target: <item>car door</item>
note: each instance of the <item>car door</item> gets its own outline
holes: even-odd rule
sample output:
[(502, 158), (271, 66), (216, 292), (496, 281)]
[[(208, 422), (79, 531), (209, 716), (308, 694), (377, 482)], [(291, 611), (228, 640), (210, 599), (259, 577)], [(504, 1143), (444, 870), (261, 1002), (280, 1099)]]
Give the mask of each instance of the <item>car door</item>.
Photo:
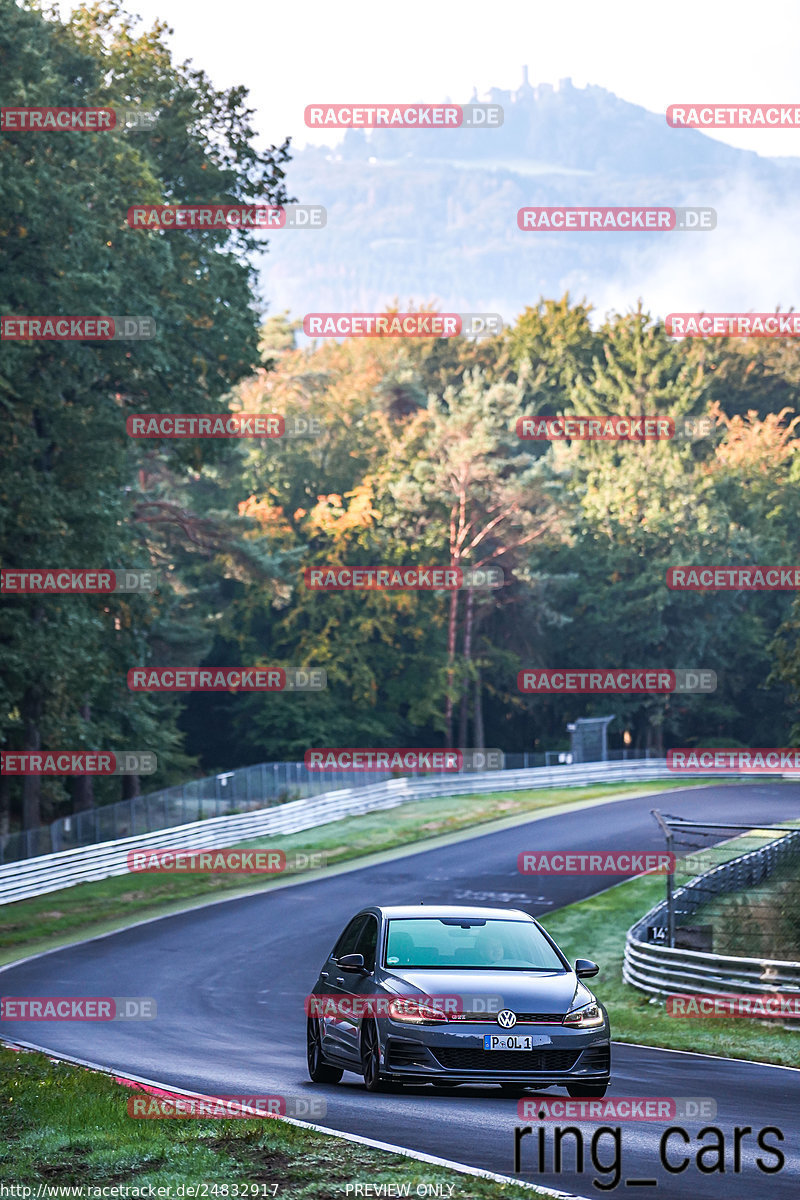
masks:
[[(353, 1002), (354, 1009), (358, 1011), (358, 1001), (376, 997), (378, 990), (375, 974), (375, 969), (379, 926), (377, 918), (372, 914), (367, 914), (358, 934), (353, 953), (362, 953), (368, 974), (358, 971), (339, 968), (339, 977), (345, 981), (340, 985), (343, 993)], [(360, 1030), (362, 1017), (355, 1016), (350, 1020), (342, 1022), (340, 1033), (347, 1047), (348, 1057), (352, 1057), (360, 1063)]]
[(340, 1058), (350, 1061), (360, 1062), (357, 1046), (357, 1040), (353, 1032), (353, 1019), (346, 1012), (338, 1011), (339, 1002), (351, 996), (352, 972), (346, 972), (338, 965), (338, 959), (347, 954), (356, 952), (357, 941), (366, 921), (366, 915), (362, 913), (353, 918), (340, 937), (325, 964), (320, 976), (324, 991), (334, 1002), (324, 1007), (321, 1019), (321, 1029), (324, 1049)]

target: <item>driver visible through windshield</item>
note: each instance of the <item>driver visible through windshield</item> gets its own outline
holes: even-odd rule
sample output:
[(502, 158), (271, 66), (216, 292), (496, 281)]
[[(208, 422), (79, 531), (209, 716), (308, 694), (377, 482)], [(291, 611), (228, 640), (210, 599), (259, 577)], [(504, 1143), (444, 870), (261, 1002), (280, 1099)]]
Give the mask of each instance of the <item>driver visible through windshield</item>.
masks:
[(564, 971), (568, 969), (555, 950), (534, 924), (522, 921), (443, 918), (412, 918), (389, 920), (385, 965), (401, 967), (459, 969), (526, 970), (545, 970)]

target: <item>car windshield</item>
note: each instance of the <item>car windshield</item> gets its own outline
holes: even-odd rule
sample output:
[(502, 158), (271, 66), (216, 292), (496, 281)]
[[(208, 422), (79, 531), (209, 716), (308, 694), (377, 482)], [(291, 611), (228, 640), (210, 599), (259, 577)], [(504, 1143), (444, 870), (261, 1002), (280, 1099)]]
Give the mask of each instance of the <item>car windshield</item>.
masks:
[(552, 946), (533, 923), (523, 921), (461, 918), (413, 918), (389, 920), (385, 966), (390, 967), (411, 967), (453, 969), (539, 970), (565, 971), (565, 966)]

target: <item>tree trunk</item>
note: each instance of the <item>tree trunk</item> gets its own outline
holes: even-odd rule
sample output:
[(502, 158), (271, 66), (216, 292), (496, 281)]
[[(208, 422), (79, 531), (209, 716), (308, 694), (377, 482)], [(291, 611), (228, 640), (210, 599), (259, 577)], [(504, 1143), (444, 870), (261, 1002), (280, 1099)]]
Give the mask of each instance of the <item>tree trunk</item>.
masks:
[(471, 588), (467, 594), (465, 624), (463, 658), (465, 669), (462, 685), (462, 689), (459, 728), (459, 748), (465, 748), (467, 743), (468, 729), (469, 703), (470, 699), (469, 690), (469, 665), (471, 661), (472, 634), (474, 619), (474, 592)]
[[(23, 729), (23, 751), (37, 751), (41, 749), (41, 740), (40, 725), (43, 709), (43, 694), (39, 684), (31, 684), (26, 688), (20, 707)], [(41, 825), (41, 776), (35, 775), (23, 776), (22, 797), (22, 825), (25, 830)], [(32, 613), (31, 620), (33, 625), (39, 625), (44, 617), (44, 608), (38, 603)]]
[(75, 776), (73, 790), (73, 812), (76, 813), (93, 809), (95, 806), (93, 784), (93, 777), (87, 775)]
[[(73, 809), (75, 813), (89, 810), (95, 807), (93, 783), (93, 777), (88, 775), (75, 777), (73, 789)], [(85, 703), (80, 707), (80, 715), (87, 723), (91, 718), (91, 710), (89, 704)]]
[(663, 724), (662, 713), (657, 712), (649, 719), (647, 730), (647, 751), (653, 751), (657, 757), (664, 757), (663, 744)]
[[(41, 749), (41, 740), (39, 724), (42, 710), (42, 694), (36, 686), (31, 686), (26, 690), (21, 707), (23, 719), (23, 751), (37, 751)], [(22, 800), (22, 808), (23, 828), (27, 830), (39, 826), (41, 822), (41, 775), (27, 775), (23, 777)]]
[(664, 757), (664, 708), (663, 706), (657, 715), (657, 721), (654, 728), (654, 749), (658, 757)]
[(0, 839), (4, 838), (8, 835), (10, 828), (10, 777), (3, 773), (0, 777)]
[(468, 736), (469, 702), (470, 698), (468, 688), (468, 681), (464, 679), (462, 690), (459, 713), (458, 747), (462, 749), (466, 747)]
[(474, 718), (474, 748), (481, 750), (485, 748), (485, 736), (482, 705), (482, 685), (480, 668), (476, 668), (474, 687), (474, 704), (473, 708)]
[(141, 793), (141, 777), (137, 775), (122, 775), (122, 799), (127, 800), (138, 797)]
[(458, 598), (458, 589), (453, 589), (451, 593), (450, 608), (448, 626), (448, 667), (446, 683), (445, 720), (445, 747), (450, 748), (453, 744), (453, 704), (452, 691), (456, 646)]

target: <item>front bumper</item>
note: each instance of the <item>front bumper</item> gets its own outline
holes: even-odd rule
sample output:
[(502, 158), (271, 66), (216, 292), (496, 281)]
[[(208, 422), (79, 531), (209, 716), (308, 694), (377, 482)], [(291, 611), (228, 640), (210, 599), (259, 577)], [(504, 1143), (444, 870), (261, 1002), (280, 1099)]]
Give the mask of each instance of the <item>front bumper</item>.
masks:
[(401, 1079), (476, 1082), (512, 1082), (556, 1085), (574, 1081), (600, 1083), (608, 1080), (610, 1072), (610, 1032), (607, 1025), (589, 1030), (578, 1030), (558, 1025), (519, 1025), (514, 1032), (522, 1034), (529, 1032), (548, 1037), (548, 1043), (529, 1050), (484, 1050), (484, 1034), (499, 1032), (496, 1023), (483, 1023), (460, 1027), (422, 1026), (412, 1027), (388, 1020), (380, 1024), (383, 1073)]

